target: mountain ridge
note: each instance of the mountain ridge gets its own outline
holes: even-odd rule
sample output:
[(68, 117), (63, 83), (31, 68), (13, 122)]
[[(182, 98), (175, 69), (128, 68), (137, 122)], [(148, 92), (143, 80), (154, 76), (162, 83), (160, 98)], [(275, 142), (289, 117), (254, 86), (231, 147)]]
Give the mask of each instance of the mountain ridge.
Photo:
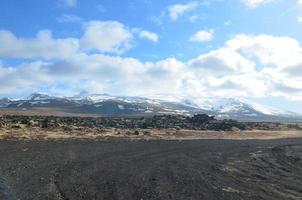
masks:
[(270, 107), (234, 98), (208, 98), (192, 99), (181, 97), (171, 100), (134, 96), (115, 96), (108, 94), (97, 94), (83, 95), (68, 97), (59, 97), (38, 93), (34, 93), (23, 99), (16, 99), (4, 98), (0, 99), (0, 109), (20, 109), (25, 110), (39, 107), (48, 108), (59, 108), (67, 112), (74, 113), (96, 114), (101, 116), (105, 115), (116, 116), (130, 115), (134, 116), (145, 115), (150, 115), (173, 114), (185, 115), (204, 114), (213, 115), (217, 118), (228, 119), (259, 121), (273, 121), (302, 120), (302, 115), (293, 112), (280, 110)]

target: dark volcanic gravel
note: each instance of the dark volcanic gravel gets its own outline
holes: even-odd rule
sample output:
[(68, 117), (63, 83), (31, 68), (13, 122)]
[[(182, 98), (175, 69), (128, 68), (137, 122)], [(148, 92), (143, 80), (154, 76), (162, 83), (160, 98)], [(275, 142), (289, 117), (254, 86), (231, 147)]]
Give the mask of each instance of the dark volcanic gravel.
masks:
[(198, 140), (194, 141), (121, 141), (99, 142), (85, 141), (37, 142), (16, 142), (0, 141), (0, 200), (7, 200), (53, 200), (109, 200), (113, 199), (120, 200), (167, 200), (171, 199), (184, 200), (234, 200), (241, 199), (254, 200), (263, 199), (267, 200), (302, 199), (302, 139), (282, 139), (284, 140), (261, 141)]

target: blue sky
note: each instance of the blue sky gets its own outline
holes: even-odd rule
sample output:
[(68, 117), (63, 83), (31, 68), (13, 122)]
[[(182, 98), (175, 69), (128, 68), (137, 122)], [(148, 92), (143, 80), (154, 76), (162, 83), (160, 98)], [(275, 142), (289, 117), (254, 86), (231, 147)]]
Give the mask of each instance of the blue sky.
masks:
[(175, 0), (133, 0), (129, 1), (119, 0), (33, 0), (21, 1), (1, 0), (0, 5), (0, 96), (22, 97), (34, 92), (40, 92), (63, 96), (77, 94), (84, 91), (90, 93), (108, 93), (122, 95), (162, 96), (167, 95), (200, 98), (209, 96), (242, 98), (284, 109), (302, 112), (302, 1), (298, 0), (204, 0), (191, 1)]

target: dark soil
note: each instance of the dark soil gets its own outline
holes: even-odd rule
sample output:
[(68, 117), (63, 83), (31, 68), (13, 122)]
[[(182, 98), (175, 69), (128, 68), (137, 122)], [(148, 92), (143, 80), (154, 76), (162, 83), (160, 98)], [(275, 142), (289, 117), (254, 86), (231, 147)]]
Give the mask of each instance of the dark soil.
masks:
[(239, 199), (250, 200), (263, 199), (267, 200), (302, 199), (302, 139), (281, 139), (283, 140), (260, 141), (201, 140), (191, 141), (110, 141), (104, 142), (82, 141), (61, 141), (57, 142), (45, 141), (16, 142), (0, 141), (0, 200), (53, 200), (109, 200), (113, 199), (120, 200), (167, 200), (171, 199), (184, 200), (235, 200)]

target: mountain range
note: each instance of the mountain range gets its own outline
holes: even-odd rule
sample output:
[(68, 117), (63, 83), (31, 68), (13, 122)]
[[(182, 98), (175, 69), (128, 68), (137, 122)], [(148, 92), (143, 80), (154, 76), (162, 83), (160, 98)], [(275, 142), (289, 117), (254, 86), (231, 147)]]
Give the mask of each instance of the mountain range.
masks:
[(182, 97), (165, 99), (161, 98), (132, 97), (130, 96), (115, 96), (107, 94), (95, 94), (83, 96), (63, 97), (56, 97), (38, 93), (35, 93), (23, 99), (16, 99), (4, 98), (0, 99), (0, 107), (2, 111), (9, 110), (16, 110), (29, 111), (35, 109), (43, 109), (43, 112), (54, 110), (59, 110), (62, 112), (76, 115), (81, 114), (101, 116), (144, 116), (170, 114), (190, 115), (199, 114), (204, 114), (213, 115), (217, 118), (222, 119), (231, 119), (247, 121), (302, 121), (302, 115), (293, 112), (280, 110), (278, 109), (233, 98), (214, 98), (190, 99)]

